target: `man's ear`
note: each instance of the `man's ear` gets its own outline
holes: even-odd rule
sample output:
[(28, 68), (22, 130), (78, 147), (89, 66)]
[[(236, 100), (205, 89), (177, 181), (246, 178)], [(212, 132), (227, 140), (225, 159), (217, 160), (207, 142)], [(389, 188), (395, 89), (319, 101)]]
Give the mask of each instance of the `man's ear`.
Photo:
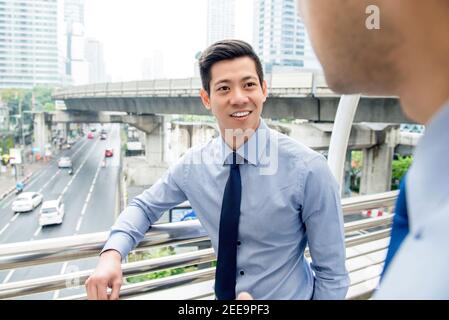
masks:
[(263, 80), (262, 87), (263, 94), (265, 98), (264, 101), (265, 101), (268, 95), (268, 89), (266, 80)]
[(210, 103), (210, 99), (208, 94), (206, 90), (202, 89), (200, 91), (200, 96), (203, 104), (206, 109), (210, 110), (211, 108)]

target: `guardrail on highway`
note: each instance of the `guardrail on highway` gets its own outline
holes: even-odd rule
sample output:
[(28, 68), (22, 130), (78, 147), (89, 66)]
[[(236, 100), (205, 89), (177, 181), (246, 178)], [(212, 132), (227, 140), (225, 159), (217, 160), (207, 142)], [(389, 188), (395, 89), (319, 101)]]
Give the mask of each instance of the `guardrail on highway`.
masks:
[[(97, 233), (19, 243), (0, 245), (0, 270), (10, 269), (66, 261), (97, 256), (108, 236), (108, 232)], [(356, 259), (381, 252), (386, 249), (385, 240), (389, 238), (392, 215), (379, 218), (372, 218), (346, 223), (345, 227), (347, 254), (348, 263)], [(143, 250), (157, 246), (204, 242), (209, 239), (198, 220), (191, 221), (154, 225), (135, 250)], [(93, 270), (83, 271), (29, 280), (0, 284), (0, 299), (10, 298), (42, 292), (52, 291), (66, 288), (75, 278), (81, 286)], [(216, 258), (211, 248), (171, 256), (123, 264), (124, 276), (129, 276), (176, 267), (182, 267), (212, 261)], [(185, 285), (189, 283), (213, 279), (215, 271), (213, 267), (174, 276), (133, 284), (123, 285), (121, 292), (121, 298), (130, 297), (147, 292)], [(351, 293), (348, 298), (368, 298), (374, 289), (373, 281), (379, 278), (380, 273), (379, 269), (385, 257), (370, 260), (369, 264), (357, 262), (349, 267), (350, 274), (356, 275), (351, 281)], [(382, 207), (392, 207), (398, 194), (397, 190), (380, 194), (343, 199), (342, 206), (345, 214)], [(72, 296), (70, 299), (85, 299), (86, 295)], [(370, 232), (363, 231), (372, 228), (381, 229)], [(380, 240), (378, 244), (366, 247)], [(374, 268), (373, 272), (363, 272)], [(363, 276), (358, 276), (362, 270)], [(358, 235), (353, 234), (360, 231)]]
[[(175, 79), (165, 79), (119, 82), (101, 83), (63, 88), (56, 91), (53, 95), (53, 99), (57, 100), (61, 100), (73, 98), (93, 98), (116, 97), (149, 97), (153, 96), (158, 97), (197, 97), (202, 86), (200, 78), (194, 77), (195, 78)], [(324, 77), (324, 75), (310, 72), (296, 73), (290, 73), (268, 74), (265, 78), (270, 96), (296, 96), (319, 95), (338, 95), (329, 89)]]

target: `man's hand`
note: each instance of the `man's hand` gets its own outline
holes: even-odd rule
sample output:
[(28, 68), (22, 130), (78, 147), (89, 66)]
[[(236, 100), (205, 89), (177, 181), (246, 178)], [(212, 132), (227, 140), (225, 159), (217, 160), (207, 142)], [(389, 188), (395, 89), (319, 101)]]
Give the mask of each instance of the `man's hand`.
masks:
[(237, 300), (254, 300), (252, 296), (247, 292), (242, 292), (238, 295)]
[[(119, 297), (119, 291), (122, 284), (121, 256), (119, 252), (114, 250), (108, 250), (101, 254), (99, 262), (93, 274), (86, 280), (85, 284), (88, 300), (117, 300)], [(113, 289), (110, 295), (107, 292), (108, 287)]]

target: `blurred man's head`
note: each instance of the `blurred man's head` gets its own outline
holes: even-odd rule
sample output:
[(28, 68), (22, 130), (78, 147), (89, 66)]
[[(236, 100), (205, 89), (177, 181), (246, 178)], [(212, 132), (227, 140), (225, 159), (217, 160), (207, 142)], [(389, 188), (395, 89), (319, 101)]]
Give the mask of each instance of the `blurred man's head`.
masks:
[[(425, 120), (430, 115), (416, 114), (417, 105), (413, 106), (413, 102), (420, 104), (428, 104), (423, 83), (434, 82), (437, 87), (443, 78), (448, 76), (449, 66), (449, 1), (444, 0), (297, 0), (300, 14), (306, 25), (317, 55), (324, 69), (328, 85), (337, 92), (346, 94), (357, 93), (376, 95), (398, 95), (406, 99), (411, 87), (416, 91), (414, 101), (402, 101), (410, 106), (404, 111), (416, 120)], [(379, 28), (370, 29), (367, 25), (378, 12)], [(445, 102), (441, 93), (440, 104)], [(374, 4), (377, 12), (370, 10)]]

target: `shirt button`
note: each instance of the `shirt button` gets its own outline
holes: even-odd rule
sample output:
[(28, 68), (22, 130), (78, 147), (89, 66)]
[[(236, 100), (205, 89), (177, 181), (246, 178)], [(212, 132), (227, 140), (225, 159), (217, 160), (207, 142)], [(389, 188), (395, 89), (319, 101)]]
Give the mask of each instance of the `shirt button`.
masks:
[(237, 241), (237, 245), (240, 246), (241, 245), (241, 241)]
[(244, 276), (242, 275), (244, 275), (244, 271), (242, 269), (240, 272), (240, 275)]

